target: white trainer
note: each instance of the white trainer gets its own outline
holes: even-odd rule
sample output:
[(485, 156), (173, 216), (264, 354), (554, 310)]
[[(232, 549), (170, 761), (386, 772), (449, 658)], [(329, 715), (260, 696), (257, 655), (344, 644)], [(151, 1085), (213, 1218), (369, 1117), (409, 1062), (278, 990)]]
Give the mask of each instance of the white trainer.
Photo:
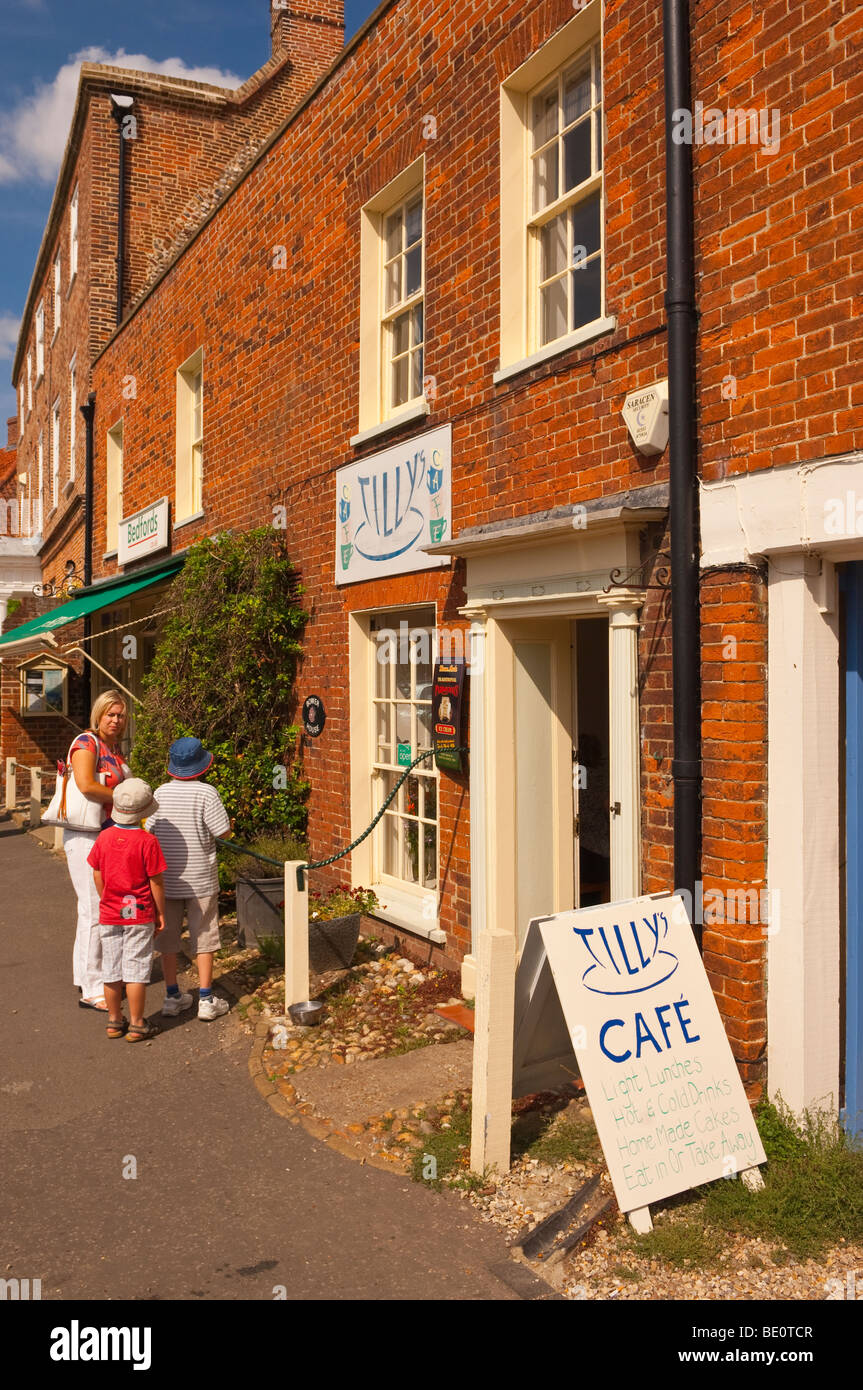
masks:
[(193, 1003), (193, 999), (191, 993), (184, 992), (177, 996), (166, 996), (162, 1008), (161, 1012), (163, 1016), (175, 1016), (191, 1007)]
[(199, 1000), (198, 1013), (198, 1020), (212, 1021), (228, 1012), (229, 1004), (225, 999), (212, 995), (208, 998)]

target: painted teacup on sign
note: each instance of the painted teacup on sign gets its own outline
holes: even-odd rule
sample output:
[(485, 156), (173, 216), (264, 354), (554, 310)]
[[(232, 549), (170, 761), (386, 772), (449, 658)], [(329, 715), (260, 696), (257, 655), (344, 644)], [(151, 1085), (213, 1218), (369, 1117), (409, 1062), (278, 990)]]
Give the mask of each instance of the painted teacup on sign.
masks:
[(639, 993), (665, 981), (676, 971), (679, 962), (676, 954), (659, 948), (668, 933), (668, 919), (664, 912), (658, 911), (646, 916), (601, 924), (595, 927), (574, 927), (573, 931), (581, 940), (592, 960), (581, 977), (585, 987), (595, 993), (610, 995)]

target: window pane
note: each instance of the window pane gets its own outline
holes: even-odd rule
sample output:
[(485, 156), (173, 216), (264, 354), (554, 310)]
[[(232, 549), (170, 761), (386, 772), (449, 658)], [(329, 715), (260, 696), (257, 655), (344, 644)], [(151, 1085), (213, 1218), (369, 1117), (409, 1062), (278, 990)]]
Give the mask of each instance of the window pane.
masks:
[(404, 857), (405, 867), (405, 877), (414, 884), (419, 884), (419, 840), (420, 828), (418, 822), (410, 822), (405, 820), (401, 822), (404, 839), (405, 853)]
[(389, 262), (402, 250), (402, 220), (401, 211), (389, 216), (386, 220), (385, 228), (386, 258)]
[(425, 887), (434, 888), (437, 882), (437, 840), (436, 827), (424, 824), (423, 829), (424, 850), (423, 873), (423, 883)]
[[(541, 291), (541, 323), (542, 343), (546, 344), (564, 335), (567, 331), (566, 277), (562, 277)], [(585, 271), (571, 272), (583, 276)]]
[(431, 706), (423, 706), (418, 709), (418, 752), (432, 747), (432, 733)]
[(405, 783), (405, 811), (408, 815), (419, 816), (419, 779), (415, 776), (410, 776)]
[(405, 299), (420, 289), (422, 280), (422, 246), (416, 246), (405, 255)]
[(413, 346), (423, 343), (424, 320), (423, 304), (418, 304), (412, 311)]
[(544, 226), (541, 232), (541, 280), (547, 280), (563, 271), (568, 263), (567, 234), (567, 214), (563, 214)]
[(390, 764), (394, 762), (391, 744), (391, 707), (385, 703), (375, 705), (376, 713), (376, 761)]
[(392, 405), (397, 406), (403, 404), (408, 400), (408, 358), (401, 358), (393, 364), (392, 375), (393, 388), (392, 393)]
[(395, 638), (392, 634), (392, 629), (381, 629), (375, 636), (375, 694), (379, 697), (388, 697), (390, 693), (390, 672), (395, 659)]
[(435, 820), (437, 816), (437, 786), (436, 781), (432, 778), (423, 778), (424, 800), (423, 816), (427, 819)]
[(428, 634), (426, 640), (417, 651), (415, 670), (415, 695), (417, 700), (429, 700), (431, 696), (431, 689), (432, 669), (430, 661), (422, 659), (426, 654), (430, 655), (431, 649), (430, 633)]
[(404, 313), (393, 321), (392, 332), (392, 356), (398, 356), (407, 351), (410, 345), (409, 335), (410, 325), (410, 314)]
[(601, 240), (600, 213), (600, 196), (598, 192), (572, 208), (573, 230), (573, 242), (574, 260), (578, 255), (578, 247), (584, 247), (582, 254), (585, 258), (600, 250)]
[(588, 118), (564, 136), (564, 191), (569, 191), (589, 177), (591, 173), (591, 123)]
[(592, 322), (601, 315), (601, 257), (597, 256), (585, 266), (572, 272), (574, 313), (573, 328)]
[(406, 212), (406, 233), (405, 242), (406, 246), (410, 246), (421, 238), (422, 232), (422, 214), (423, 204), (421, 199), (409, 206)]
[(595, 171), (599, 172), (602, 168), (602, 156), (603, 152), (602, 143), (602, 113), (600, 109), (594, 114), (595, 136)]
[(401, 870), (398, 839), (400, 821), (396, 815), (387, 814), (384, 815), (381, 830), (383, 842), (383, 871), (391, 876), (401, 878)]
[(532, 115), (533, 143), (534, 150), (538, 149), (557, 132), (558, 100), (558, 90), (556, 82), (544, 92), (534, 98)]
[(595, 99), (597, 103), (601, 101), (602, 91), (602, 82), (601, 53), (598, 47), (593, 53), (594, 61)]
[(412, 741), (411, 716), (411, 708), (409, 704), (398, 704), (396, 708), (396, 734), (397, 742), (410, 745)]
[(591, 102), (591, 81), (590, 54), (585, 60), (565, 75), (564, 82), (564, 127), (569, 126), (589, 109)]
[(534, 211), (540, 211), (558, 197), (558, 147), (556, 142), (534, 158)]
[(402, 262), (400, 257), (386, 267), (386, 288), (385, 293), (386, 307), (389, 310), (401, 301), (401, 276)]
[(423, 353), (421, 348), (411, 353), (411, 399), (414, 399), (422, 395), (423, 361)]

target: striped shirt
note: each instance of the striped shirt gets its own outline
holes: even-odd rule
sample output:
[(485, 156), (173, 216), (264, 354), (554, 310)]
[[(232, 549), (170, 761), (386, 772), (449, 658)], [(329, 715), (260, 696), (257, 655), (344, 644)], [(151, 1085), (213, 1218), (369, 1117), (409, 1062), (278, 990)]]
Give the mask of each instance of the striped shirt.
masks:
[(205, 897), (219, 891), (215, 838), (224, 836), (230, 829), (230, 821), (217, 790), (199, 779), (185, 781), (172, 779), (153, 792), (160, 811), (146, 821), (146, 828), (158, 838), (167, 866), (164, 876), (164, 890), (167, 898)]

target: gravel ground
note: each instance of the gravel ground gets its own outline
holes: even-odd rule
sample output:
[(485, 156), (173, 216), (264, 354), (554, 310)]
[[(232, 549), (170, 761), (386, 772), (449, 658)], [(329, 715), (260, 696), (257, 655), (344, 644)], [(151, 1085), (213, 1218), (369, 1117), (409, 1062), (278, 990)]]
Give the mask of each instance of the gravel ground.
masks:
[[(359, 1064), (365, 1060), (466, 1036), (465, 1031), (433, 1014), (437, 1004), (460, 1002), (457, 977), (419, 968), (405, 957), (372, 958), (368, 943), (363, 942), (352, 970), (312, 978), (310, 996), (326, 1000), (327, 1019), (317, 1028), (294, 1028), (283, 1015), (283, 973), (279, 966), (262, 973), (258, 951), (238, 952), (231, 943), (236, 929), (228, 918), (223, 920), (224, 949), (215, 974), (240, 997), (241, 1011), (253, 1019), (262, 1015), (272, 1020), (263, 1064), (286, 1096), (296, 1095), (290, 1077), (310, 1066)], [(863, 1299), (863, 1247), (841, 1242), (820, 1259), (800, 1262), (770, 1240), (727, 1234), (712, 1267), (673, 1266), (638, 1250), (628, 1223), (613, 1203), (577, 1251), (555, 1262), (525, 1261), (566, 1297), (573, 1300), (706, 1301)], [(528, 1098), (514, 1105), (515, 1127), (528, 1116), (549, 1137), (561, 1126), (575, 1124), (578, 1132), (594, 1138), (580, 1149), (590, 1157), (543, 1161), (526, 1152), (514, 1159), (509, 1173), (468, 1190), (460, 1187), (468, 1171), (467, 1146), (460, 1151), (460, 1163), (451, 1175), (461, 1199), (473, 1206), (482, 1220), (501, 1228), (510, 1244), (563, 1206), (588, 1179), (600, 1173), (603, 1193), (612, 1195), (610, 1180), (597, 1148), (587, 1101), (573, 1089), (569, 1093)], [(467, 1092), (454, 1092), (432, 1106), (404, 1107), (347, 1127), (358, 1143), (401, 1173), (409, 1171), (413, 1156), (435, 1135), (457, 1124), (470, 1101)], [(670, 1205), (652, 1212), (656, 1229), (693, 1218), (693, 1207)]]

